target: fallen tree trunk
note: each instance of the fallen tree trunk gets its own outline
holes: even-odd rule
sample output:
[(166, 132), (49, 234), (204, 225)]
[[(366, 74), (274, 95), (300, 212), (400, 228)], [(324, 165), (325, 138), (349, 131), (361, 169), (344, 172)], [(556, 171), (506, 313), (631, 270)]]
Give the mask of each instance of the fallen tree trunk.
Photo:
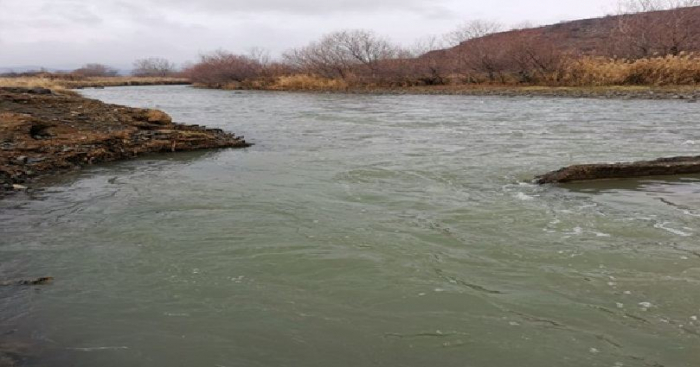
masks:
[(681, 157), (661, 158), (657, 160), (607, 164), (590, 164), (574, 165), (536, 177), (535, 182), (539, 184), (562, 183), (577, 181), (630, 178), (638, 177), (689, 174), (700, 174), (700, 156), (693, 157)]

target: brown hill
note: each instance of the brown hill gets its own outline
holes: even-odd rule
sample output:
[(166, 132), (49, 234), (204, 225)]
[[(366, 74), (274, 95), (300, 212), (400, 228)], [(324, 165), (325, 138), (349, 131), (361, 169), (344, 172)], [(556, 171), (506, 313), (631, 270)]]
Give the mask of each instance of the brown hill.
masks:
[(466, 41), (450, 49), (431, 52), (422, 57), (432, 57), (449, 53), (469, 53), (476, 49), (510, 47), (513, 42), (536, 42), (540, 46), (568, 54), (594, 56), (615, 56), (631, 58), (650, 56), (657, 54), (677, 54), (684, 51), (700, 51), (700, 6), (685, 8), (614, 16), (565, 22), (541, 27), (496, 33)]

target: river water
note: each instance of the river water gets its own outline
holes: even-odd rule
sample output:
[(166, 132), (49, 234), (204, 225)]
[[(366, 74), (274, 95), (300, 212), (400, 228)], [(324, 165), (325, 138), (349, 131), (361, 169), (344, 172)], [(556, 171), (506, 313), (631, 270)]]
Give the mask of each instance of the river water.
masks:
[(31, 345), (27, 366), (533, 366), (698, 366), (700, 353), (700, 176), (631, 180), (540, 187), (527, 183), (537, 174), (574, 163), (615, 161), (698, 154), (700, 106), (679, 101), (646, 101), (446, 96), (387, 96), (214, 91), (170, 86), (85, 90), (85, 95), (114, 103), (163, 109), (180, 122), (203, 124), (244, 135), (256, 145), (248, 149), (147, 156), (137, 160), (97, 166), (54, 179), (41, 193), (15, 196), (0, 202), (0, 279), (54, 276), (53, 285), (30, 288), (0, 287), (0, 337)]

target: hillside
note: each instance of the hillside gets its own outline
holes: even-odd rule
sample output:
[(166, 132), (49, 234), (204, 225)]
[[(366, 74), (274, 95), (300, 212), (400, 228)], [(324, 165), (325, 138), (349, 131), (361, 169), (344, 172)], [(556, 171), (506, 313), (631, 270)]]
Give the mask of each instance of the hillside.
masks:
[(444, 54), (448, 52), (462, 53), (471, 51), (475, 48), (493, 47), (498, 48), (514, 42), (531, 41), (535, 40), (539, 45), (548, 47), (557, 51), (575, 55), (598, 56), (642, 57), (657, 54), (673, 54), (683, 51), (700, 51), (700, 6), (670, 10), (570, 21), (536, 28), (507, 31), (465, 41), (451, 49), (431, 52), (422, 57), (427, 57)]

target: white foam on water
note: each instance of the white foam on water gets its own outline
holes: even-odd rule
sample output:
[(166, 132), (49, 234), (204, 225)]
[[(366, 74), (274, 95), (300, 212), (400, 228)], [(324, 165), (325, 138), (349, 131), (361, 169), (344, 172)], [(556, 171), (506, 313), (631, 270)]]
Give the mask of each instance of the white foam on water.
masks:
[(114, 346), (112, 347), (97, 347), (77, 348), (68, 348), (66, 349), (73, 350), (87, 352), (97, 351), (110, 350), (124, 350), (129, 349), (128, 347), (124, 346)]
[(691, 233), (687, 233), (680, 230), (668, 227), (666, 226), (670, 223), (669, 222), (665, 222), (661, 223), (656, 223), (653, 228), (662, 229), (666, 231), (683, 237), (689, 237), (693, 234)]
[(576, 227), (574, 227), (571, 232), (567, 232), (564, 234), (571, 235), (579, 235), (583, 234), (583, 228), (578, 226)]
[(533, 196), (531, 196), (521, 192), (519, 192), (516, 194), (516, 198), (517, 198), (524, 201), (531, 201), (535, 199), (535, 197)]

